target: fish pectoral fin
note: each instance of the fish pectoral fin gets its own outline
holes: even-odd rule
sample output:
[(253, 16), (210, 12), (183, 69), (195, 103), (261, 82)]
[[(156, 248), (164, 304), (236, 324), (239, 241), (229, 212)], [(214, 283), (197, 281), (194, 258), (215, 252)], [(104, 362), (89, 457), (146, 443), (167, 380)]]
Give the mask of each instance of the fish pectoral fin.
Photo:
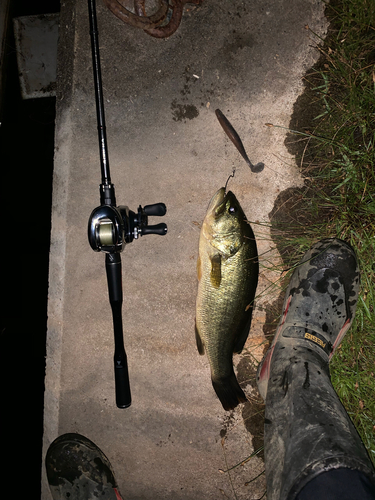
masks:
[(220, 254), (215, 254), (214, 256), (210, 257), (211, 265), (210, 281), (214, 288), (218, 288), (220, 287), (222, 275), (221, 274), (221, 258)]
[(199, 334), (196, 324), (195, 327), (195, 333), (197, 348), (200, 355), (203, 355), (205, 351), (204, 350), (204, 345)]

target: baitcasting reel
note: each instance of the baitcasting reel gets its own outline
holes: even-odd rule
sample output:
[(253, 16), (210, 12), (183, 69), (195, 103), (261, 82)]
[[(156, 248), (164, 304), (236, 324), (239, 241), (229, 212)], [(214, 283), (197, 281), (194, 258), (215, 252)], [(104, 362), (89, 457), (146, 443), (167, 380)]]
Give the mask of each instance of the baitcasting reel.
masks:
[(166, 213), (166, 207), (164, 203), (158, 203), (151, 205), (147, 205), (143, 208), (139, 205), (137, 213), (132, 211), (126, 206), (121, 206), (103, 205), (93, 210), (89, 219), (88, 230), (88, 237), (91, 248), (95, 251), (100, 251), (108, 253), (114, 253), (123, 251), (126, 243), (130, 243), (141, 236), (152, 234), (164, 236), (167, 232), (167, 226), (164, 222), (154, 225), (148, 225), (148, 216), (164, 216)]

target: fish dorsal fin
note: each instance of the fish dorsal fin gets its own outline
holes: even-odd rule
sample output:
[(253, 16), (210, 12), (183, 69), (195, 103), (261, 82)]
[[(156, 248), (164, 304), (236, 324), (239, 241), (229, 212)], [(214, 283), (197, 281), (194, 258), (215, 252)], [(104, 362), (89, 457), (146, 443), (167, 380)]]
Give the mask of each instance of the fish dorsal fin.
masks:
[(210, 276), (211, 284), (212, 284), (214, 288), (219, 288), (221, 283), (221, 258), (220, 254), (215, 254), (214, 256), (210, 257), (211, 265), (211, 271)]

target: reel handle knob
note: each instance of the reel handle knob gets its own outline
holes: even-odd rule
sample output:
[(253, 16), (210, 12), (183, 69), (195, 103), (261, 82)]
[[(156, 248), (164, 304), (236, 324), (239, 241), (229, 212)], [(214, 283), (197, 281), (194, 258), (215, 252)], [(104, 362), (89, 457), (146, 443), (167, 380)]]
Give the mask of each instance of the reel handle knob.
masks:
[(162, 236), (166, 234), (167, 232), (167, 226), (164, 222), (159, 224), (153, 225), (149, 225), (142, 227), (141, 232), (141, 236), (145, 235), (154, 234)]
[(144, 210), (144, 213), (148, 216), (163, 216), (166, 214), (167, 210), (166, 205), (163, 203), (155, 203), (157, 204), (146, 205), (143, 210)]

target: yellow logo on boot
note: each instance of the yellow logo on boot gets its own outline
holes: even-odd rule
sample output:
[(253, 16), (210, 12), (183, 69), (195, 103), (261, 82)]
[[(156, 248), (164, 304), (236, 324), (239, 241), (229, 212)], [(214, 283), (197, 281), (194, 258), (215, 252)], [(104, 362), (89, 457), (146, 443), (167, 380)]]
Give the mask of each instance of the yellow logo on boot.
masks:
[(305, 332), (304, 338), (305, 338), (314, 342), (319, 345), (323, 348), (325, 348), (326, 344), (322, 340), (315, 336), (307, 332)]

